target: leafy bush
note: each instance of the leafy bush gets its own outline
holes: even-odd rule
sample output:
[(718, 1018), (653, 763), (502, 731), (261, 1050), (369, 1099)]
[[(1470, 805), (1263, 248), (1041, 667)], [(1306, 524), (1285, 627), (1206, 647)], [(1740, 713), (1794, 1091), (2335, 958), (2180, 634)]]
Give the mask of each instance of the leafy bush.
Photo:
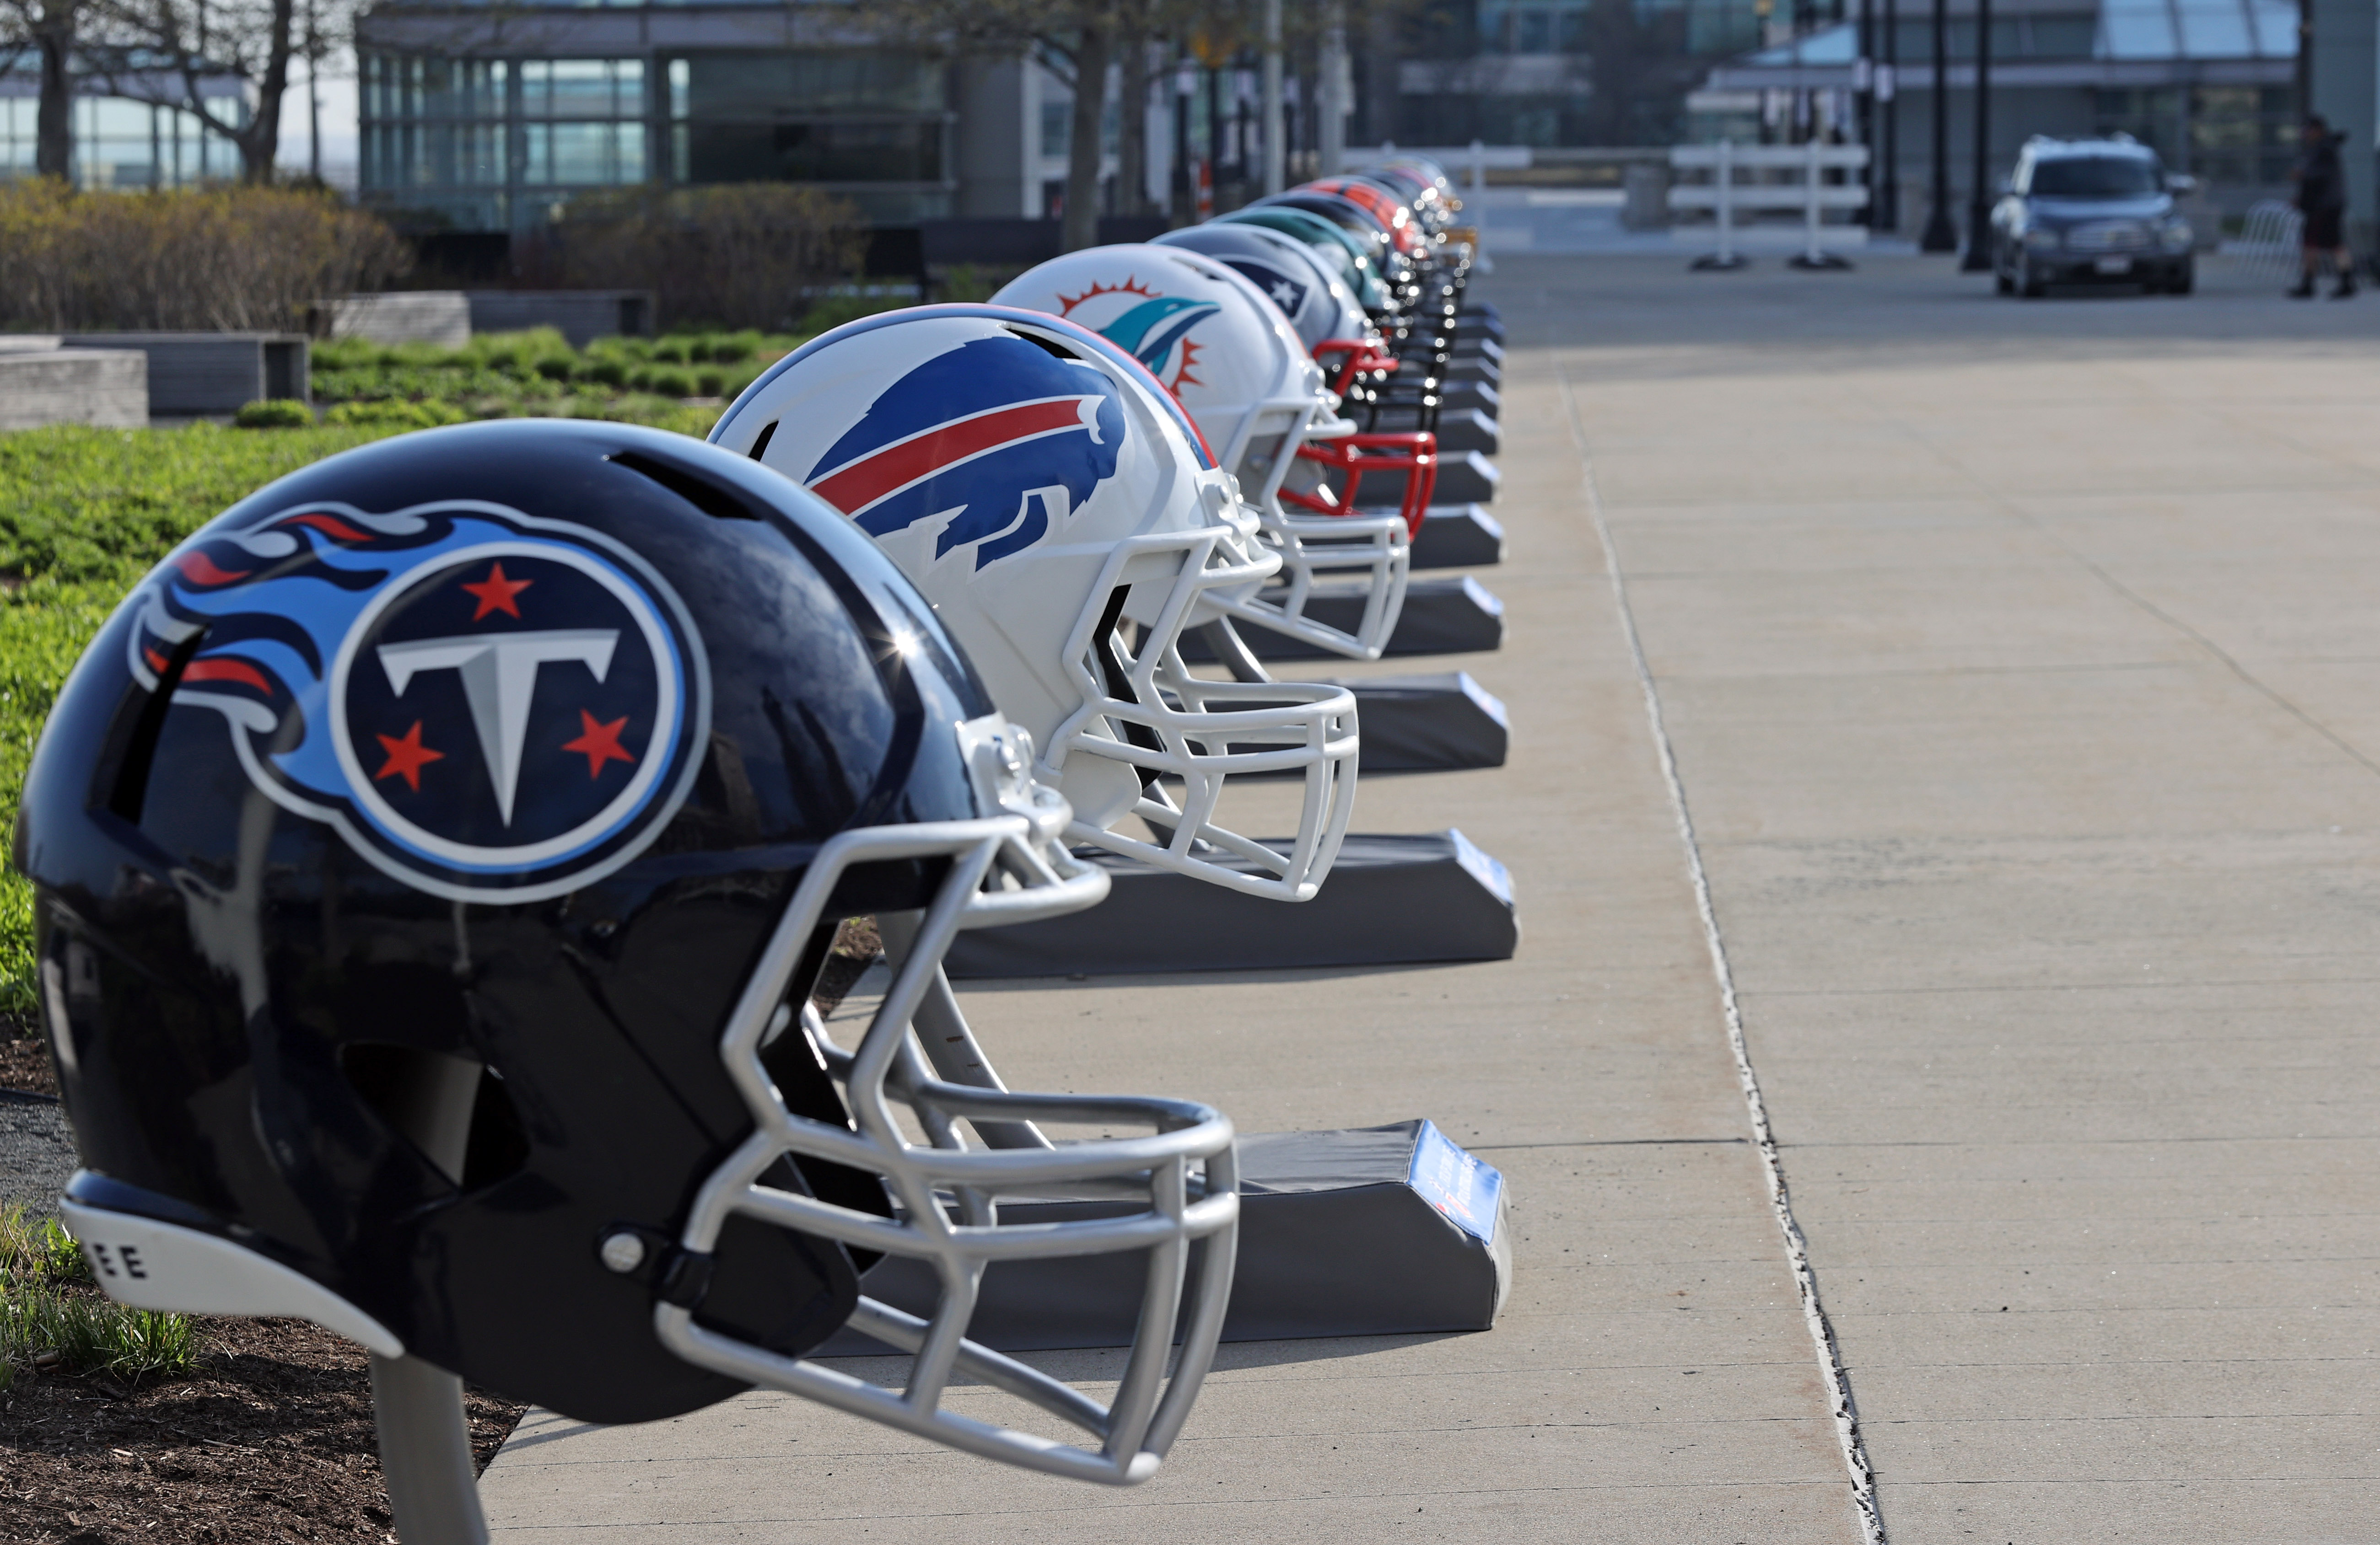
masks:
[(244, 404), (234, 416), (234, 426), (244, 428), (310, 428), (315, 422), (312, 412), (306, 403), (293, 399), (265, 399)]
[(824, 332), (847, 322), (915, 304), (911, 299), (902, 296), (852, 293), (829, 295), (817, 300), (802, 316), (797, 332), (812, 335)]
[(318, 297), (380, 286), (410, 266), (410, 249), (379, 221), (324, 194), (285, 187), (215, 186), (201, 189), (80, 196), (55, 179), (22, 179), (0, 184), (0, 326), (49, 331), (168, 330), (285, 330), (301, 323), (305, 308)]
[(855, 206), (814, 188), (775, 182), (674, 189), (638, 188), (584, 195), (566, 205), (553, 233), (557, 252), (570, 283), (590, 287), (651, 289), (662, 318), (672, 323), (710, 322), (735, 328), (779, 328), (790, 323), (795, 296), (856, 273), (864, 250), (865, 226)]

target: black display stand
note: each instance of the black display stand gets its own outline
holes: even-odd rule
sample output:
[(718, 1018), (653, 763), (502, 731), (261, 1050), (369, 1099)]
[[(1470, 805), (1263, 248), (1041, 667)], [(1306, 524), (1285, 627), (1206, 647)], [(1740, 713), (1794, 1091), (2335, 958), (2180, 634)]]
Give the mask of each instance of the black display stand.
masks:
[[(1504, 629), (1502, 602), (1466, 574), (1460, 578), (1410, 581), (1402, 610), (1384, 653), (1392, 657), (1483, 652), (1500, 649)], [(1255, 625), (1242, 627), (1241, 635), (1258, 660), (1344, 658), (1313, 644)], [(1331, 626), (1351, 631), (1362, 622), (1364, 596), (1354, 592), (1318, 592), (1308, 598), (1305, 615)], [(1194, 663), (1213, 663), (1218, 658), (1207, 642), (1193, 633), (1183, 639), (1184, 658)]]
[[(1488, 503), (1496, 500), (1500, 485), (1500, 472), (1479, 450), (1456, 451), (1441, 448), (1432, 498), (1439, 504)], [(1357, 494), (1364, 508), (1392, 506), (1402, 499), (1406, 479), (1402, 472), (1366, 473)]]
[(1358, 702), (1359, 774), (1366, 775), (1479, 769), (1503, 766), (1509, 754), (1510, 727), (1505, 706), (1466, 672), (1457, 672), (1327, 682), (1350, 688)]
[[(1244, 1135), (1239, 1140), (1241, 1216), (1235, 1273), (1221, 1338), (1230, 1341), (1481, 1331), (1489, 1328), (1511, 1290), (1512, 1262), (1505, 1186), (1500, 1174), (1451, 1142), (1425, 1120), (1373, 1129)], [(1142, 1255), (1129, 1251), (1112, 1256), (1002, 1262), (987, 1271), (968, 1339), (1004, 1352), (1129, 1346), (1142, 1300)], [(861, 1279), (867, 1296), (921, 1317), (930, 1314), (938, 1295), (932, 1271), (911, 1259), (885, 1258)], [(1094, 1202), (1009, 1202), (1000, 1208), (1002, 1224), (1112, 1215), (1120, 1207)], [(883, 1344), (845, 1329), (820, 1348), (816, 1356), (885, 1354)]]
[(1244, 893), (1095, 849), (1082, 852), (1109, 871), (1113, 884), (1107, 900), (1085, 911), (1042, 921), (961, 933), (944, 959), (949, 976), (957, 979), (1182, 973), (1189, 972), (1363, 967), (1508, 959), (1516, 951), (1520, 929), (1509, 875), (1502, 865), (1453, 830), (1430, 835), (1349, 835), (1318, 895), (1299, 904)]
[(1481, 504), (1437, 504), (1427, 511), (1420, 530), (1411, 543), (1410, 568), (1416, 570), (1490, 567), (1501, 563), (1504, 554), (1504, 529)]
[(1449, 456), (1467, 452), (1475, 452), (1490, 459), (1500, 453), (1500, 426), (1498, 420), (1476, 408), (1440, 414), (1436, 431), (1440, 453)]

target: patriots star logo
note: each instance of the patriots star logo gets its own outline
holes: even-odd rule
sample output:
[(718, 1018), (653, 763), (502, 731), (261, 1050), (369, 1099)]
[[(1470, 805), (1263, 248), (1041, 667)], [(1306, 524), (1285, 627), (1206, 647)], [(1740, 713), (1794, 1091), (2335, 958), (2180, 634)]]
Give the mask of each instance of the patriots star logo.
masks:
[(278, 804), (331, 825), (365, 858), (422, 889), (459, 899), (522, 900), (564, 893), (625, 863), (651, 840), (685, 797), (707, 730), (709, 672), (685, 606), (643, 557), (598, 531), (489, 505), (459, 502), (377, 514), (344, 507), (310, 507), (200, 534), (142, 587), (129, 665), (144, 686), (171, 693), (173, 705), (220, 714), (251, 780)]

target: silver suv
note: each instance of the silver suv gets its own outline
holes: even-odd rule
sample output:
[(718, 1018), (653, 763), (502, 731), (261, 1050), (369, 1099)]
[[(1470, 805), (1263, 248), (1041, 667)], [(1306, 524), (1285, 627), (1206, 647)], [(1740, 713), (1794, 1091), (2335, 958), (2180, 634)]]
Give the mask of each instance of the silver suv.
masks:
[(1998, 292), (2037, 297), (2051, 284), (2136, 284), (2150, 293), (2190, 294), (2194, 284), (2192, 227), (2175, 209), (2174, 195), (2194, 186), (2191, 178), (2168, 175), (2154, 151), (2121, 134), (2106, 139), (2067, 139), (2035, 137), (2023, 145), (2016, 170), (1991, 216), (1992, 254)]

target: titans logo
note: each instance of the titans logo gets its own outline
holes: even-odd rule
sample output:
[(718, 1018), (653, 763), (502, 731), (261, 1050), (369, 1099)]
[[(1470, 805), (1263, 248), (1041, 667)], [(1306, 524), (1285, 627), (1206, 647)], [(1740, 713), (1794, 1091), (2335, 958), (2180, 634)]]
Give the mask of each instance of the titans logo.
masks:
[(1083, 505), (1115, 471), (1125, 428), (1119, 392), (1102, 371), (1058, 356), (1017, 336), (977, 339), (929, 360), (887, 387), (805, 477), (804, 484), (877, 537), (925, 522), (935, 523), (935, 559), (972, 544), (977, 570), (1032, 546)]
[(625, 863), (650, 841), (685, 797), (708, 733), (709, 683), (700, 639), (682, 602), (641, 556), (598, 532), (469, 501), (376, 514), (332, 504), (300, 506), (194, 539), (167, 561), (137, 595), (128, 668), (144, 687), (219, 714), (255, 787), (286, 809), (333, 826), (358, 853), (390, 875), (443, 898), (519, 902), (563, 894)]

